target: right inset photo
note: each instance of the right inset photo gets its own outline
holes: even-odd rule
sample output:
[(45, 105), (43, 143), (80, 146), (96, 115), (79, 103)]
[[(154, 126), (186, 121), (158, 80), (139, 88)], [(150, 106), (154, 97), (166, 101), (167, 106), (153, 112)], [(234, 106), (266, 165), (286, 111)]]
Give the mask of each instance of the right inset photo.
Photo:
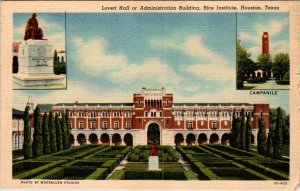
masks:
[(238, 90), (285, 90), (289, 90), (290, 78), (289, 40), (289, 16), (287, 12), (266, 13), (258, 12), (254, 13), (237, 13), (237, 29), (236, 52), (236, 85)]

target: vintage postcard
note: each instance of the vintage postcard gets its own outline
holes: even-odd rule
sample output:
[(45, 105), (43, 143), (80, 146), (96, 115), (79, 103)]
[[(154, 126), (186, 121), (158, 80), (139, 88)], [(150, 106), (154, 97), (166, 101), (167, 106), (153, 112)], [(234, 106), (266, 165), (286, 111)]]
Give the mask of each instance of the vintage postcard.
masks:
[(300, 6), (300, 2), (199, 2), (195, 1), (185, 2), (143, 2), (58, 2), (1, 2), (1, 105), (1, 188), (33, 189), (40, 188), (50, 189), (155, 190), (224, 190), (228, 189), (263, 190), (295, 190), (299, 182), (299, 116)]

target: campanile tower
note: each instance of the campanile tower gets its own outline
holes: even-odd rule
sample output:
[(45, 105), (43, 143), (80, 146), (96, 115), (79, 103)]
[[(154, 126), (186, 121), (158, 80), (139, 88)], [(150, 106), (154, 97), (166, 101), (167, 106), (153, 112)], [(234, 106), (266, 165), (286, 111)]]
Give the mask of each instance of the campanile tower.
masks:
[(269, 54), (269, 37), (268, 32), (263, 32), (262, 37), (262, 54)]

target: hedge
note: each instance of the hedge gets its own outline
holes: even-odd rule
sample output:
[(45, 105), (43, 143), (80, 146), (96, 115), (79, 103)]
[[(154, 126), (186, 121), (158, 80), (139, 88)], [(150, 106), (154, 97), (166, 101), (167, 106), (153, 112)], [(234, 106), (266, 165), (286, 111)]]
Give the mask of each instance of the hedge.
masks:
[(60, 167), (53, 169), (50, 171), (35, 177), (37, 179), (68, 179), (68, 177), (71, 177), (71, 179), (84, 179), (86, 178), (93, 173), (96, 169), (97, 168), (89, 167), (83, 167), (73, 166), (71, 167)]
[(280, 85), (290, 85), (290, 81), (288, 80), (276, 80), (276, 83)]
[(30, 170), (46, 165), (50, 163), (52, 161), (48, 162), (50, 161), (35, 161), (31, 159), (29, 160), (17, 162), (13, 164), (13, 173), (14, 175), (23, 170)]
[(63, 165), (64, 167), (73, 166), (86, 166), (99, 168), (103, 166), (102, 165), (105, 163), (101, 161), (93, 161), (78, 159), (80, 160), (76, 160), (71, 162), (64, 165)]
[(98, 147), (107, 147), (107, 145), (94, 145), (90, 144), (92, 145), (86, 145), (74, 147), (66, 150), (60, 151), (49, 155), (54, 156), (62, 156), (73, 155), (80, 151), (82, 151), (93, 148)]
[[(34, 177), (38, 175), (48, 171), (54, 168), (62, 165), (66, 163), (68, 161), (63, 160), (59, 160), (61, 161), (52, 162), (52, 161), (48, 164), (44, 165), (26, 172), (19, 174), (15, 176), (12, 177), (15, 179), (29, 179)], [(41, 161), (36, 161), (39, 162)], [(34, 160), (33, 162), (35, 162)]]
[(207, 145), (203, 147), (207, 148), (211, 147), (209, 148), (219, 149), (217, 150), (221, 149), (223, 153), (224, 151), (229, 153), (230, 154), (239, 156), (243, 156), (252, 157), (257, 156), (259, 155), (249, 152), (245, 151), (235, 148), (227, 146), (219, 145)]
[(248, 160), (240, 160), (239, 163), (242, 164), (247, 167), (261, 173), (262, 174), (272, 178), (276, 180), (288, 180), (289, 178), (289, 176), (287, 174), (279, 172), (279, 171), (269, 168), (260, 164), (257, 164), (256, 162)]
[(247, 83), (262, 83), (266, 81), (266, 79), (262, 78), (249, 78), (245, 81), (247, 81)]
[(128, 180), (187, 180), (187, 178), (185, 175), (184, 171), (172, 170), (157, 171), (139, 170), (123, 170), (125, 171), (125, 175), (123, 178), (123, 179)]
[(123, 180), (125, 175), (125, 171), (123, 170), (118, 170), (114, 171), (114, 172), (111, 176), (110, 175), (108, 179), (115, 180)]
[(106, 168), (99, 168), (90, 175), (85, 179), (89, 179), (98, 180), (103, 180), (107, 177), (108, 173), (108, 169)]
[(222, 179), (218, 176), (203, 164), (200, 162), (194, 162), (194, 169), (198, 174), (198, 178), (201, 180), (220, 180)]
[(39, 175), (34, 178), (36, 179), (63, 179), (64, 175), (64, 168), (62, 167), (57, 167), (49, 171)]
[(184, 171), (185, 176), (187, 180), (197, 180), (198, 179), (196, 174), (191, 170), (186, 170), (188, 171)]
[(74, 153), (74, 155), (68, 155), (70, 156), (76, 158), (74, 159), (79, 159), (89, 155), (96, 152), (97, 151), (103, 149), (103, 147), (96, 147), (96, 148), (85, 151)]
[(118, 165), (118, 163), (116, 159), (112, 159), (107, 161), (102, 165), (102, 168), (107, 168), (109, 172), (109, 173), (113, 171), (112, 170)]

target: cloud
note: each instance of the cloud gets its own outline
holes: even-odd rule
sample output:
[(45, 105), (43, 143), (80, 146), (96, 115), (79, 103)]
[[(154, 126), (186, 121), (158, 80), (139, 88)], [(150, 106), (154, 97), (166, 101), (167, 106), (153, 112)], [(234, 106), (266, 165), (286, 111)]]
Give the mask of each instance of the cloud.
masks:
[(181, 77), (167, 64), (162, 62), (157, 58), (149, 58), (145, 60), (140, 63), (133, 63), (129, 64), (127, 56), (123, 54), (115, 54), (109, 53), (107, 49), (108, 45), (105, 39), (101, 37), (93, 38), (89, 40), (84, 40), (78, 37), (73, 37), (73, 44), (75, 45), (76, 53), (76, 60), (78, 60), (80, 70), (93, 76), (97, 76), (102, 75), (106, 77), (111, 82), (120, 84), (124, 84), (128, 85), (134, 82), (147, 82), (152, 81), (163, 84), (168, 83), (180, 83)]
[(93, 76), (97, 76), (105, 73), (110, 72), (124, 68), (127, 64), (127, 57), (123, 54), (109, 54), (107, 50), (107, 44), (105, 39), (100, 37), (91, 39), (89, 40), (85, 40), (79, 37), (75, 37), (71, 40), (75, 46), (76, 54), (76, 60), (78, 60), (80, 70)]
[(288, 25), (288, 18), (281, 20), (274, 20), (270, 21), (267, 25), (257, 24), (256, 27), (257, 34), (259, 34), (261, 35), (262, 33), (267, 31), (268, 32), (270, 36), (275, 36), (280, 34)]
[(214, 80), (218, 83), (223, 83), (222, 80), (226, 80), (233, 79), (235, 74), (235, 68), (230, 67), (227, 61), (224, 57), (210, 49), (205, 45), (202, 39), (201, 35), (192, 35), (182, 40), (175, 40), (171, 39), (167, 40), (157, 39), (152, 39), (150, 42), (153, 47), (159, 47), (158, 44), (163, 44), (162, 47), (165, 48), (169, 48), (177, 50), (183, 53), (196, 59), (197, 64), (189, 65), (185, 68), (187, 72), (196, 76), (201, 79)]

